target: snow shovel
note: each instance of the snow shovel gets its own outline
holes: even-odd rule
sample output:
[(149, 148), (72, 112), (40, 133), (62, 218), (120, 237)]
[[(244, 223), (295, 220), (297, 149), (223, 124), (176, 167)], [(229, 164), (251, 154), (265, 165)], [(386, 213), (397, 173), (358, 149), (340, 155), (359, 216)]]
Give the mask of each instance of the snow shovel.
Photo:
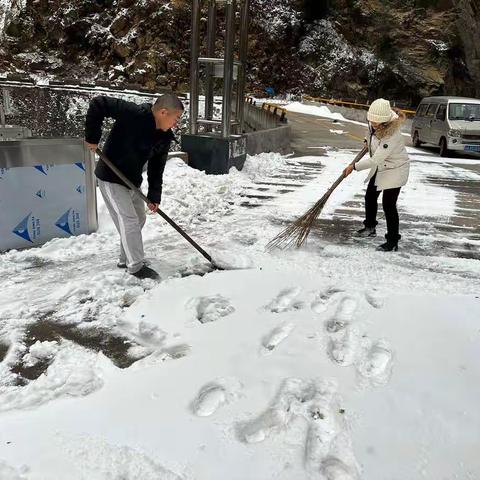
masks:
[[(215, 264), (211, 256), (204, 250), (181, 228), (166, 214), (161, 209), (157, 207), (156, 212), (180, 234), (206, 259), (212, 264), (215, 269), (219, 270), (223, 270), (223, 268)], [(95, 152), (109, 168), (132, 190), (138, 194), (147, 205), (153, 203), (142, 193), (142, 191), (133, 184), (105, 155), (98, 147)]]

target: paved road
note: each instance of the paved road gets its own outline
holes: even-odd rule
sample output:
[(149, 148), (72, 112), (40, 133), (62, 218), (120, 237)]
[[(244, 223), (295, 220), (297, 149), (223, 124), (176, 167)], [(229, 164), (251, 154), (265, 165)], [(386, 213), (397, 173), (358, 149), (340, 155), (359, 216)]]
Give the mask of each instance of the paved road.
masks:
[[(406, 144), (410, 149), (412, 161), (412, 181), (401, 195), (413, 195), (420, 189), (427, 187), (435, 198), (427, 198), (428, 194), (419, 195), (419, 201), (423, 202), (427, 199), (436, 203), (437, 215), (429, 215), (428, 209), (422, 204), (418, 214), (412, 213), (412, 209), (405, 209), (400, 198), (401, 227), (403, 231), (402, 250), (418, 254), (462, 257), (480, 259), (480, 162), (477, 157), (462, 158), (458, 154), (453, 158), (438, 158), (438, 149), (432, 148), (412, 149), (410, 137), (405, 136)], [(292, 140), (291, 144), (294, 157), (325, 155), (326, 149), (335, 149), (360, 150), (366, 131), (366, 126), (350, 122), (335, 120), (297, 113), (289, 113), (288, 117), (292, 130)], [(359, 191), (356, 195), (336, 210), (333, 218), (317, 220), (317, 233), (323, 238), (336, 243), (354, 244), (359, 241), (353, 238), (351, 233), (361, 225), (364, 210), (363, 191)], [(277, 181), (285, 190), (279, 189), (277, 184), (264, 182), (257, 187), (262, 190), (259, 196), (253, 191), (245, 206), (250, 206), (253, 199), (258, 204), (302, 186), (298, 184), (289, 186), (285, 184), (292, 176), (306, 184), (321, 173), (321, 159), (318, 165), (309, 164), (304, 172), (298, 164), (291, 172), (285, 171), (279, 172)], [(438, 206), (447, 201), (454, 202), (454, 214), (443, 217), (438, 217)], [(380, 230), (383, 234), (384, 226), (383, 213), (380, 206)]]

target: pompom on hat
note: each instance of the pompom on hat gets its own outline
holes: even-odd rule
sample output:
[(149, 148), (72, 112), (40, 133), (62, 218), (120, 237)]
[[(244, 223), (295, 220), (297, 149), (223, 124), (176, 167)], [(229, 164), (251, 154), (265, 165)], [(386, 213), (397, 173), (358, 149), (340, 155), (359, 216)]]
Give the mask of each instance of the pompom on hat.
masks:
[(371, 104), (367, 114), (367, 118), (370, 122), (379, 123), (386, 123), (391, 121), (397, 117), (396, 113), (391, 109), (390, 103), (387, 99), (379, 98)]

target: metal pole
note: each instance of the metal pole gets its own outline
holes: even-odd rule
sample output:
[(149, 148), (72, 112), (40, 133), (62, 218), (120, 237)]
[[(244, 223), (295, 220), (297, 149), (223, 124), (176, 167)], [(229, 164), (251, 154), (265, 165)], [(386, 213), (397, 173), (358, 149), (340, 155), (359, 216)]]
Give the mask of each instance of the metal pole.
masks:
[[(215, 53), (216, 33), (216, 22), (217, 4), (216, 0), (209, 0), (208, 20), (207, 41), (207, 57), (213, 58)], [(205, 100), (205, 117), (208, 121), (213, 119), (214, 92), (213, 75), (215, 66), (209, 62), (206, 69)], [(210, 129), (208, 126), (207, 128), (208, 132)]]
[(233, 64), (234, 60), (233, 55), (235, 32), (235, 12), (236, 0), (226, 0), (225, 3), (226, 16), (225, 27), (225, 37), (224, 74), (224, 90), (223, 101), (222, 124), (222, 136), (226, 138), (230, 137), (231, 127), (232, 98), (233, 76)]
[(190, 93), (190, 134), (197, 134), (198, 130), (197, 120), (198, 116), (199, 79), (199, 64), (198, 62), (200, 46), (200, 18), (201, 0), (192, 0), (192, 24), (191, 55), (190, 80), (191, 84)]
[(244, 113), (246, 76), (246, 67), (248, 48), (248, 33), (249, 11), (249, 0), (244, 0), (241, 7), (240, 26), (240, 34), (239, 57), (240, 63), (238, 75), (238, 86), (237, 109), (237, 117), (239, 124), (240, 134), (244, 132), (245, 117)]

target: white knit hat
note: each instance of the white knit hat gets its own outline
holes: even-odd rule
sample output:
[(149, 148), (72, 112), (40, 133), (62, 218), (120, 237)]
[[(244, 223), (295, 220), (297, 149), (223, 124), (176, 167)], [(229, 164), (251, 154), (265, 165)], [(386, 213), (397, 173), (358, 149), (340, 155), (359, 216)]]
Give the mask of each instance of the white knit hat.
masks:
[(390, 121), (396, 117), (396, 113), (392, 111), (389, 101), (385, 99), (381, 98), (376, 100), (371, 104), (367, 114), (367, 118), (370, 122), (381, 123), (385, 123)]

